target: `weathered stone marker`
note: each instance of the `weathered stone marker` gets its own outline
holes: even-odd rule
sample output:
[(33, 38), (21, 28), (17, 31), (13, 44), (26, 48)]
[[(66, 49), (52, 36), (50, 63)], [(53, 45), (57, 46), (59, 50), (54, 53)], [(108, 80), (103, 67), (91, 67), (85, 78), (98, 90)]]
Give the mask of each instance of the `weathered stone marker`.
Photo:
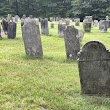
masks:
[(30, 19), (31, 20), (27, 19), (29, 20), (25, 20), (25, 22), (23, 26), (22, 27), (22, 35), (24, 43), (26, 54), (28, 56), (40, 58), (43, 56), (42, 46), (40, 34), (39, 27), (40, 26), (36, 25), (34, 21)]
[(80, 26), (80, 18), (76, 18), (78, 19), (74, 19), (75, 23), (76, 26)]
[(95, 28), (96, 27), (98, 26), (98, 20), (94, 20), (93, 24)]
[(5, 33), (7, 34), (8, 28), (8, 23), (3, 17), (2, 21), (1, 25), (2, 23), (2, 27)]
[(91, 30), (91, 22), (88, 22), (88, 20), (83, 20), (83, 28), (85, 32), (90, 32)]
[(9, 22), (8, 25), (8, 30), (7, 34), (9, 39), (14, 39), (16, 36), (16, 23), (14, 22)]
[(77, 37), (78, 35), (78, 31), (75, 27), (74, 29), (74, 26), (67, 26), (66, 30), (64, 32), (64, 39), (65, 43), (66, 53), (67, 59), (76, 60), (78, 58), (77, 54), (80, 50), (80, 44), (79, 37)]
[(58, 24), (58, 34), (60, 37), (64, 37), (64, 31), (66, 28), (66, 24)]
[(100, 20), (99, 25), (100, 32), (107, 32), (108, 26), (107, 21), (105, 20)]
[(110, 52), (107, 50), (106, 50), (105, 46), (101, 43), (97, 41), (93, 41), (86, 43), (83, 47), (79, 54), (79, 64), (78, 62), (79, 68), (79, 74), (80, 78), (81, 88), (83, 94), (93, 95), (97, 94), (98, 95), (109, 95), (110, 97)]
[(41, 31), (43, 35), (49, 35), (49, 32), (48, 21), (47, 19), (42, 19), (41, 24)]

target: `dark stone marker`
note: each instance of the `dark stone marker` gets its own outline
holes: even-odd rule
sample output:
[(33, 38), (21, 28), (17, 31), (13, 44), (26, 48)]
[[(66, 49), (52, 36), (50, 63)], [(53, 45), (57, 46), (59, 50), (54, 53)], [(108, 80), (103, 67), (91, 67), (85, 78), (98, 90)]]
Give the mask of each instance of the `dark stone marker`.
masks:
[(47, 19), (42, 19), (41, 24), (41, 31), (43, 35), (49, 35), (49, 32), (48, 21)]
[(8, 25), (8, 30), (7, 34), (9, 39), (14, 39), (16, 36), (16, 23), (14, 22), (9, 22)]
[(30, 19), (26, 19), (23, 26), (22, 27), (22, 35), (24, 43), (26, 54), (28, 56), (40, 58), (43, 56), (42, 46), (40, 34), (39, 26), (37, 25), (36, 24), (34, 20)]
[(77, 37), (78, 35), (78, 31), (75, 27), (74, 29), (74, 26), (67, 26), (66, 30), (64, 32), (64, 37), (65, 43), (66, 53), (67, 59), (76, 60), (78, 58), (77, 54), (80, 50), (80, 44), (79, 37)]
[(110, 97), (110, 52), (107, 50), (106, 50), (105, 46), (101, 43), (97, 41), (93, 41), (86, 43), (83, 47), (79, 54), (79, 64), (78, 62), (79, 68), (79, 74), (80, 78), (81, 88), (83, 94), (93, 95), (97, 94), (98, 95), (109, 95)]
[(100, 20), (99, 25), (100, 32), (107, 32), (108, 26), (108, 22), (105, 20)]
[(66, 28), (66, 24), (58, 24), (58, 34), (60, 37), (64, 37), (64, 31)]

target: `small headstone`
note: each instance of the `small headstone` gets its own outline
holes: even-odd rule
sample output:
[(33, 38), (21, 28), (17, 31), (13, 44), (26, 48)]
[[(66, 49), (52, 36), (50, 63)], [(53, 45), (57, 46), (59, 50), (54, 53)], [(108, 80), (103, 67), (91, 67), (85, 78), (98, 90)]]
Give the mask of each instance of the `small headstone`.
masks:
[(88, 20), (83, 20), (83, 28), (85, 32), (90, 32), (91, 30), (91, 22), (88, 22)]
[(106, 16), (106, 21), (109, 21), (109, 16)]
[(86, 43), (83, 47), (79, 54), (79, 63), (78, 61), (79, 69), (79, 74), (80, 78), (81, 88), (83, 94), (94, 95), (109, 95), (110, 97), (110, 52), (107, 50), (106, 50), (105, 46), (101, 43), (97, 41), (93, 41)]
[(8, 14), (7, 20), (8, 22), (12, 21), (12, 15), (10, 14)]
[(8, 30), (7, 34), (9, 39), (14, 39), (16, 36), (16, 23), (14, 22), (9, 22), (8, 25)]
[(24, 43), (26, 54), (28, 56), (34, 57), (38, 57), (39, 58), (43, 56), (42, 46), (40, 34), (39, 26), (35, 24), (35, 22), (31, 19), (26, 19), (23, 26), (22, 27), (22, 35)]
[(75, 23), (76, 26), (80, 26), (80, 18), (76, 18), (78, 19), (74, 19)]
[(74, 29), (74, 26), (67, 26), (66, 30), (64, 32), (64, 39), (65, 43), (66, 53), (67, 59), (76, 60), (78, 58), (77, 54), (80, 50), (80, 43), (78, 35), (78, 31), (75, 27)]
[(66, 24), (58, 24), (58, 36), (63, 37), (64, 37), (64, 31), (66, 28)]
[(78, 30), (78, 35), (77, 36), (79, 39), (80, 45), (84, 36), (84, 32), (80, 30)]
[(94, 20), (93, 25), (95, 26), (93, 27), (98, 27), (98, 20)]
[(29, 15), (29, 18), (32, 19), (33, 19), (33, 15)]
[(106, 20), (100, 20), (99, 25), (100, 32), (107, 32), (108, 25)]
[(66, 19), (66, 25), (70, 25), (70, 19)]
[(84, 20), (85, 20), (92, 23), (93, 19), (92, 16), (85, 16)]
[(42, 19), (41, 24), (41, 30), (43, 35), (49, 35), (49, 32), (48, 21), (47, 19)]

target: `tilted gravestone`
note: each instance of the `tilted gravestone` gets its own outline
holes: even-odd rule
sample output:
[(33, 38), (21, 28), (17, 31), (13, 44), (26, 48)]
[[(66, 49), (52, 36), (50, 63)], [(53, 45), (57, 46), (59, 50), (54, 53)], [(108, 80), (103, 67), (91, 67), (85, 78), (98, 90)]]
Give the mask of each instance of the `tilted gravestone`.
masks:
[(8, 24), (8, 28), (7, 37), (10, 39), (14, 39), (16, 36), (16, 23), (14, 22), (9, 22)]
[(91, 30), (91, 22), (88, 22), (88, 20), (83, 20), (83, 30), (86, 32), (90, 32)]
[(67, 26), (66, 30), (64, 32), (64, 39), (65, 43), (66, 53), (67, 59), (76, 60), (78, 58), (77, 54), (80, 50), (80, 44), (79, 37), (77, 37), (78, 35), (78, 31), (75, 27), (74, 29), (74, 26)]
[(100, 20), (99, 25), (100, 32), (107, 32), (108, 26), (107, 21), (105, 20)]
[(97, 41), (93, 41), (86, 43), (83, 47), (79, 54), (79, 63), (78, 61), (79, 69), (79, 74), (80, 78), (81, 88), (83, 94), (93, 95), (97, 94), (98, 95), (109, 95), (110, 97), (110, 52), (107, 50), (106, 50), (105, 46), (101, 43)]
[(41, 31), (43, 35), (49, 35), (49, 32), (48, 21), (47, 19), (42, 19), (41, 24)]
[(76, 18), (78, 19), (74, 19), (75, 23), (76, 26), (80, 26), (80, 18)]
[(58, 24), (58, 36), (63, 37), (64, 37), (64, 31), (66, 28), (66, 24)]
[(40, 34), (39, 27), (40, 26), (36, 25), (34, 21), (29, 19), (26, 19), (23, 26), (22, 27), (22, 35), (24, 43), (26, 55), (28, 56), (40, 58), (43, 56), (42, 46)]

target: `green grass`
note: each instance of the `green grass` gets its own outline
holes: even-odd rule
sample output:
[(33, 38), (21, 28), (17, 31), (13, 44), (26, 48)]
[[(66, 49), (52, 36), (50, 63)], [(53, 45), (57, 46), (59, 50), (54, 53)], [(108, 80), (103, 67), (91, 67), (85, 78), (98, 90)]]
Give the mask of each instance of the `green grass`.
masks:
[[(90, 96), (81, 95), (79, 76), (78, 69), (77, 61), (72, 61), (66, 60), (66, 55), (65, 50), (64, 39), (57, 36), (57, 24), (55, 24), (55, 29), (50, 29), (50, 36), (41, 36), (44, 56), (43, 59), (29, 59), (25, 54), (24, 45), (22, 40), (22, 36), (21, 32), (20, 23), (18, 25), (17, 31), (17, 35), (16, 39), (12, 39), (12, 40), (6, 38), (6, 37), (2, 40), (0, 40), (0, 110), (110, 110), (110, 98), (106, 97), (102, 97)], [(91, 33), (85, 33), (84, 40), (83, 38), (82, 46), (87, 42), (92, 40), (96, 40), (101, 41), (110, 51), (110, 28), (107, 33), (100, 33), (98, 29), (99, 28), (92, 28), (92, 29)], [(75, 27), (82, 30), (82, 24), (80, 27)]]

